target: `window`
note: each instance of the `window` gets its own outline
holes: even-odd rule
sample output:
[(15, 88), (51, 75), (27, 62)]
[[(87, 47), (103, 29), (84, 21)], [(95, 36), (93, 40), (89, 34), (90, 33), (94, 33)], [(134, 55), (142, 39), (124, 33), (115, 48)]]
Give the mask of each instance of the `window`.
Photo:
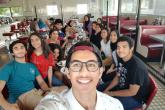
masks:
[[(121, 13), (136, 13), (136, 11), (138, 7), (137, 8), (138, 2), (138, 0), (122, 0), (121, 3)], [(141, 14), (152, 14), (153, 12), (153, 2), (154, 4), (153, 0), (141, 0)]]
[(137, 7), (137, 0), (122, 0), (121, 3), (121, 13), (136, 13)]
[(141, 5), (141, 9), (153, 9), (153, 2), (155, 1), (151, 0), (142, 0)]
[(12, 17), (22, 16), (23, 15), (22, 8), (23, 7), (7, 7), (3, 8), (0, 8), (0, 15), (9, 16), (11, 16), (12, 13)]
[[(117, 15), (118, 7), (118, 0), (108, 0), (108, 15), (111, 16), (116, 16)], [(107, 0), (103, 0), (103, 16), (106, 16), (107, 14)]]
[(47, 6), (47, 15), (51, 16), (54, 15), (58, 15), (58, 9), (57, 5), (51, 5)]
[(87, 14), (87, 4), (77, 4), (77, 14)]
[(12, 16), (14, 17), (21, 16), (23, 15), (22, 11), (22, 7), (11, 7)]
[(153, 14), (154, 10), (153, 9), (154, 1), (152, 0), (142, 0), (141, 3), (141, 14)]
[(9, 16), (11, 16), (10, 9), (11, 8), (0, 8), (0, 15)]

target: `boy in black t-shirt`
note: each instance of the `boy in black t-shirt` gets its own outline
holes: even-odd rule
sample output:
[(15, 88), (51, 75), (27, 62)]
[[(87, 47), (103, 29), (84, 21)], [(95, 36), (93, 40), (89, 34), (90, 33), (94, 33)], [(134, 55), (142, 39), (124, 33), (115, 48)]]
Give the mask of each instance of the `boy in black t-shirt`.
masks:
[[(133, 55), (134, 44), (133, 40), (129, 37), (123, 36), (125, 37), (120, 37), (117, 42), (117, 52), (118, 56), (123, 60), (119, 62), (119, 66), (117, 69), (117, 73), (115, 77), (110, 84), (105, 90), (104, 92), (109, 95), (117, 98), (121, 101), (123, 105), (125, 110), (132, 110), (138, 107), (141, 107), (144, 101), (145, 103), (146, 99), (146, 98), (148, 94), (148, 91), (146, 91), (146, 87), (147, 88), (149, 84), (149, 80), (148, 73), (147, 69), (145, 65), (140, 59)], [(115, 90), (113, 91), (111, 90), (115, 88)]]

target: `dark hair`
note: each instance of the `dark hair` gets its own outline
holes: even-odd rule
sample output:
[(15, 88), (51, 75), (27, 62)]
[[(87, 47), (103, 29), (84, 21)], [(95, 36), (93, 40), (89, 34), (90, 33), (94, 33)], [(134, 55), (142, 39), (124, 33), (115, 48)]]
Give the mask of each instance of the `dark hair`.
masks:
[(102, 18), (97, 18), (97, 21), (100, 20), (102, 25)]
[(34, 18), (33, 21), (37, 21), (37, 18)]
[(95, 21), (93, 21), (92, 24), (97, 24), (97, 22)]
[(67, 24), (69, 27), (73, 27), (71, 25), (71, 22), (74, 20), (69, 20)]
[(53, 21), (50, 25), (50, 28), (52, 25), (52, 28), (50, 29), (55, 29), (55, 23)]
[(110, 35), (112, 32), (115, 32), (117, 36), (118, 39), (120, 36), (118, 30), (113, 29), (110, 31)]
[(43, 53), (45, 57), (45, 58), (49, 58), (48, 57), (50, 53), (51, 52), (49, 47), (45, 42), (41, 35), (39, 33), (33, 32), (35, 33), (30, 34), (30, 36), (28, 40), (29, 44), (28, 53), (28, 60), (30, 61), (31, 56), (35, 49), (32, 45), (31, 42), (31, 38), (32, 36), (36, 36), (40, 39), (41, 43), (41, 47), (43, 51)]
[(88, 26), (90, 22), (90, 17), (88, 15), (84, 15), (84, 21), (86, 16), (87, 18), (88, 16), (88, 21), (85, 21), (84, 23), (84, 27), (85, 31), (88, 31), (89, 32)]
[(49, 44), (48, 44), (52, 52), (54, 53), (54, 50), (56, 49), (60, 50), (59, 51), (58, 61), (61, 61), (63, 58), (63, 52), (61, 46), (57, 44), (51, 43)]
[(102, 24), (97, 23), (96, 25), (98, 25), (101, 29), (102, 31), (103, 27)]
[(65, 34), (66, 34), (66, 30), (68, 26), (69, 27), (68, 25), (64, 25), (66, 26), (62, 28), (61, 31)]
[[(99, 62), (99, 65), (100, 67), (104, 65), (103, 64), (100, 50), (92, 43), (87, 41), (81, 41), (77, 43), (71, 47), (68, 53), (67, 59), (66, 62), (66, 67), (69, 67), (70, 62), (72, 54), (76, 51), (76, 47), (81, 46), (88, 46), (89, 48), (93, 48), (92, 49), (91, 53), (92, 51), (96, 56)], [(87, 48), (83, 48), (83, 50), (89, 50)]]
[(59, 23), (61, 23), (63, 26), (63, 21), (60, 19), (56, 19), (54, 23), (55, 25)]
[(84, 15), (84, 20), (86, 16), (87, 18), (88, 16), (88, 21), (90, 21), (90, 19), (89, 15)]
[(104, 28), (100, 31), (102, 32), (102, 30), (106, 30), (107, 34), (106, 41), (107, 44), (110, 39), (110, 35), (108, 29)]
[(55, 29), (51, 29), (49, 32), (49, 39), (51, 35), (54, 31), (55, 31), (59, 32)]
[[(116, 50), (117, 46), (117, 41), (115, 42), (111, 42), (111, 41), (110, 39), (111, 44), (110, 42), (110, 46), (112, 51)], [(111, 33), (114, 32), (116, 33), (117, 40), (120, 36), (119, 37), (119, 32), (117, 30), (113, 29), (112, 31), (111, 29), (110, 35), (111, 37)]]
[(129, 47), (130, 48), (134, 47), (134, 40), (131, 38), (127, 36), (121, 36), (123, 37), (119, 37), (117, 41), (118, 44), (118, 42), (122, 42), (126, 41), (128, 43)]
[(13, 53), (13, 48), (16, 44), (20, 43), (24, 45), (24, 46), (27, 51), (27, 45), (23, 42), (20, 40), (15, 40), (17, 41), (13, 41), (9, 46), (9, 49), (10, 53)]

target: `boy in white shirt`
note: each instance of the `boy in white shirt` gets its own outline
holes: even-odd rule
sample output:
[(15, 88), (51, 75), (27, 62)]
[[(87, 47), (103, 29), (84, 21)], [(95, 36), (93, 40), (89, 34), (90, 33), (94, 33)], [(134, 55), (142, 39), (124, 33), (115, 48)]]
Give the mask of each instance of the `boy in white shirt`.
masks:
[(96, 87), (101, 77), (104, 70), (100, 52), (94, 45), (90, 43), (85, 41), (81, 41), (74, 45), (69, 51), (68, 56), (66, 62), (66, 67), (65, 71), (67, 75), (71, 82), (72, 86), (70, 90), (67, 90), (58, 95), (59, 94), (53, 93), (51, 93), (45, 97), (35, 109), (36, 110), (123, 110), (123, 106), (122, 105), (118, 100), (100, 92), (96, 90)]

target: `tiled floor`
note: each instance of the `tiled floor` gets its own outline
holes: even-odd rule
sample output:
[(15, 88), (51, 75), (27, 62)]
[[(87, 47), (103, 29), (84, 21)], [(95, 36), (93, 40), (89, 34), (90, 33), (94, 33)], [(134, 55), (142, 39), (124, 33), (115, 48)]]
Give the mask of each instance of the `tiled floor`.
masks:
[(155, 78), (156, 81), (158, 85), (158, 91), (156, 95), (156, 97), (154, 97), (154, 99), (149, 107), (149, 110), (165, 110), (165, 85), (164, 85), (159, 81)]
[[(149, 110), (165, 110), (165, 83), (164, 70), (161, 70), (159, 66), (159, 62), (148, 62), (147, 65), (150, 72), (150, 74), (151, 72), (153, 76), (156, 76), (156, 78), (154, 78), (158, 85), (158, 91), (155, 98), (154, 99), (149, 108)], [(161, 79), (161, 83), (160, 81)]]
[[(147, 110), (165, 110), (165, 85), (155, 78), (154, 78), (158, 85), (158, 91), (155, 98), (154, 99), (149, 107), (149, 109)], [(5, 48), (1, 49), (0, 50), (0, 68), (9, 61), (9, 58), (7, 54), (5, 53), (7, 52)], [(151, 65), (149, 66), (148, 67), (150, 71), (150, 72), (154, 73), (155, 71), (154, 72), (152, 67), (151, 69)]]
[(147, 62), (148, 65), (152, 68), (158, 72), (163, 76), (165, 75), (165, 68), (163, 67), (162, 69), (160, 66), (160, 62)]

